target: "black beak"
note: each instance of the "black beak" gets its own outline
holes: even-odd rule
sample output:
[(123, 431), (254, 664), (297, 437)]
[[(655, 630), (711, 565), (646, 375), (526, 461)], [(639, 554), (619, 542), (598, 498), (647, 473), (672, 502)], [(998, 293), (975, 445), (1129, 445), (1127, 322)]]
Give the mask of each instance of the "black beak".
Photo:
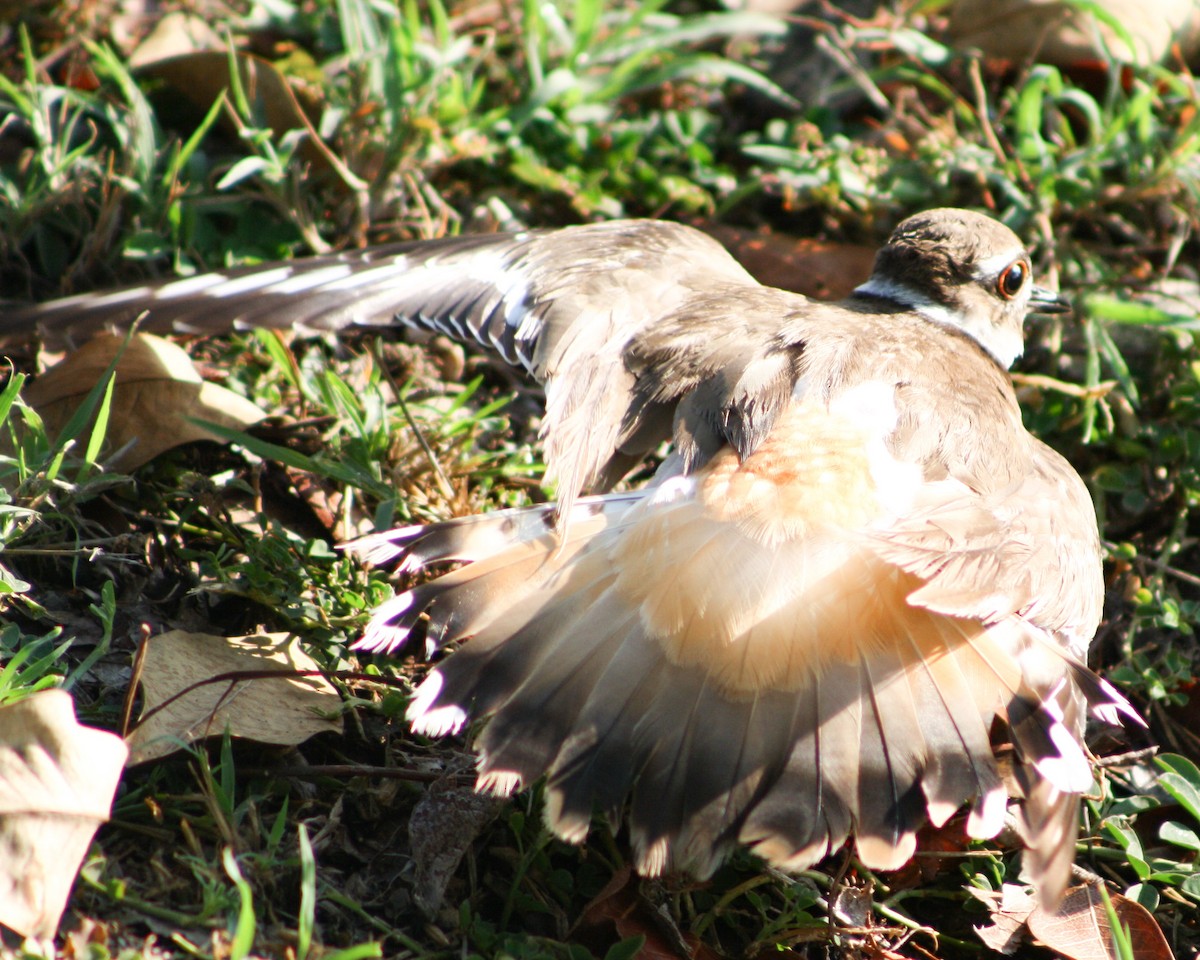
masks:
[(1029, 311), (1036, 314), (1060, 314), (1072, 312), (1072, 304), (1063, 294), (1034, 285), (1028, 305)]

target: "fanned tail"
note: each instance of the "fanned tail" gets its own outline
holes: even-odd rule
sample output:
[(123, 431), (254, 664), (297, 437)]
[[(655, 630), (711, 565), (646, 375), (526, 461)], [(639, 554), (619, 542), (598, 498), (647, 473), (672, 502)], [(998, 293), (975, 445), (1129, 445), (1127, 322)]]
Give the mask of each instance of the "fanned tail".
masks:
[[(1002, 827), (1005, 795), (988, 737), (993, 718), (1007, 719), (1030, 770), (1048, 772), (1071, 812), (1087, 769), (1076, 732), (1052, 712), (1025, 709), (1058, 691), (1075, 690), (1075, 675), (1060, 657), (1038, 655), (1041, 643), (1017, 617), (1000, 625), (928, 611), (908, 601), (920, 582), (864, 550), (819, 538), (765, 547), (755, 538), (707, 517), (686, 495), (582, 501), (563, 544), (551, 534), (546, 512), (440, 528), (423, 539), (403, 532), (386, 546), (404, 564), (476, 557), (470, 565), (409, 593), (398, 630), (430, 604), (430, 635), (443, 641), (473, 634), (473, 640), (435, 668), (409, 710), (415, 729), (431, 734), (461, 729), (471, 714), (492, 717), (478, 738), (480, 787), (505, 793), (548, 774), (548, 817), (556, 834), (581, 842), (596, 809), (615, 821), (627, 801), (637, 867), (646, 874), (681, 868), (703, 875), (739, 840), (786, 869), (806, 868), (855, 834), (858, 857), (871, 869), (895, 869), (911, 857), (923, 822), (943, 823), (965, 803), (974, 804), (968, 831), (990, 837)], [(1034, 861), (1055, 877), (1042, 884), (1053, 895), (1071, 857), (1059, 804), (1043, 817), (1033, 788), (1030, 837)], [(775, 567), (806, 572), (794, 580), (762, 577)]]

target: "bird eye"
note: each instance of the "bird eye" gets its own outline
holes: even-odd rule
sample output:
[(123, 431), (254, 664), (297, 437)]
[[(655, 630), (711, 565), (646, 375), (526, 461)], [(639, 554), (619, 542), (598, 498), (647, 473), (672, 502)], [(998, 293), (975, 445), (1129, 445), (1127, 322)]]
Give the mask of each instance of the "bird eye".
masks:
[(1023, 260), (1017, 260), (1004, 269), (997, 279), (997, 291), (1004, 299), (1012, 299), (1018, 294), (1024, 285), (1029, 274), (1029, 265)]

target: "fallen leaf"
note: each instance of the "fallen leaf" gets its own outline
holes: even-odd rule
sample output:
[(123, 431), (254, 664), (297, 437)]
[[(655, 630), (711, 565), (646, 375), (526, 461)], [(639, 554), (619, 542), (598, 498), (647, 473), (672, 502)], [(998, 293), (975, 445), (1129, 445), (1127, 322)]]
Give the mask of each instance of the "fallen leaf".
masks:
[[(1082, 61), (1100, 60), (1107, 64), (1112, 56), (1125, 61), (1148, 63), (1161, 62), (1170, 54), (1173, 45), (1178, 45), (1187, 59), (1200, 51), (1200, 8), (1191, 0), (1157, 0), (1150, 16), (1143, 0), (1096, 0), (1094, 5), (1100, 17), (1086, 6), (1063, 3), (1058, 0), (958, 0), (948, 9), (948, 37), (958, 48), (979, 47), (986, 56), (1018, 62), (1031, 60), (1066, 67)], [(1120, 33), (1106, 21), (1109, 17), (1119, 25)], [(1132, 50), (1123, 40), (1122, 33), (1132, 41)]]
[[(266, 413), (250, 401), (218, 385), (204, 382), (183, 349), (158, 336), (136, 333), (122, 352), (115, 371), (116, 382), (104, 448), (115, 454), (109, 463), (113, 470), (129, 472), (169, 449), (195, 440), (220, 439), (188, 418), (204, 419), (233, 429), (243, 429), (266, 418)], [(92, 339), (40, 376), (25, 392), (26, 401), (37, 410), (53, 436), (63, 428), (121, 350), (126, 338), (105, 334)]]
[(492, 795), (478, 793), (471, 786), (459, 786), (456, 774), (434, 784), (412, 811), (408, 829), (415, 870), (413, 885), (413, 900), (426, 916), (433, 918), (441, 907), (447, 887), (464, 855), (471, 845), (495, 817), (503, 802)]
[[(922, 887), (949, 871), (957, 874), (957, 866), (971, 841), (964, 831), (965, 816), (961, 813), (937, 828), (927, 823), (918, 830), (918, 845), (921, 855), (913, 858), (896, 871), (889, 873), (887, 879), (888, 887), (894, 890), (908, 890)], [(943, 857), (937, 854), (948, 854)]]
[[(299, 648), (297, 637), (281, 633), (232, 638), (173, 630), (148, 639), (140, 680), (144, 703), (141, 721), (128, 738), (129, 766), (167, 755), (192, 741), (228, 731), (234, 736), (277, 745), (296, 745), (321, 732), (341, 732), (341, 719), (324, 716), (340, 708), (340, 698), (331, 684), (320, 676), (302, 676), (297, 673), (317, 670), (317, 663)], [(214, 678), (240, 673), (256, 674), (248, 679), (226, 678), (207, 683)], [(280, 677), (262, 677), (261, 673), (280, 673)]]
[[(1098, 888), (1092, 885), (1081, 885), (1068, 890), (1058, 910), (1052, 913), (1039, 906), (1029, 917), (1028, 922), (1031, 933), (1046, 946), (1070, 960), (1108, 960), (1116, 955), (1108, 915)], [(1118, 894), (1111, 894), (1110, 898), (1120, 924), (1128, 929), (1133, 956), (1141, 960), (1174, 960), (1166, 939), (1150, 912), (1140, 904)]]
[(641, 892), (641, 881), (627, 865), (617, 870), (599, 894), (587, 904), (569, 936), (570, 941), (582, 944), (597, 955), (606, 955), (620, 944), (628, 944), (636, 938), (641, 938), (641, 945), (636, 955), (640, 960), (715, 960), (719, 955), (694, 935), (680, 930), (669, 912), (655, 907)]
[(1031, 888), (1016, 884), (1004, 884), (1000, 892), (967, 888), (969, 893), (988, 906), (992, 926), (979, 925), (974, 928), (978, 936), (990, 949), (1007, 956), (1013, 955), (1024, 941), (1028, 918), (1039, 903)]
[(126, 757), (126, 747), (119, 736), (77, 724), (71, 695), (61, 690), (46, 690), (0, 709), (0, 923), (25, 936), (43, 939), (54, 936), (80, 865), (97, 828), (109, 818), (111, 804)]
[[(292, 130), (303, 130), (307, 134), (298, 146), (298, 159), (316, 169), (335, 173), (336, 180), (352, 191), (366, 190), (368, 185), (350, 170), (336, 153), (328, 147), (299, 103), (286, 78), (266, 59), (242, 52), (235, 52), (233, 58), (239, 72), (239, 79), (254, 116), (279, 137)], [(160, 80), (204, 113), (231, 87), (229, 52), (222, 48), (185, 54), (142, 64), (137, 73)]]
[(863, 887), (841, 886), (830, 902), (830, 916), (841, 924), (855, 928), (866, 928), (870, 923), (873, 900), (871, 886)]
[(175, 57), (191, 54), (203, 50), (215, 51), (224, 48), (225, 41), (207, 19), (194, 13), (182, 11), (172, 11), (159, 18), (151, 30), (141, 41), (128, 58), (130, 68), (137, 69)]

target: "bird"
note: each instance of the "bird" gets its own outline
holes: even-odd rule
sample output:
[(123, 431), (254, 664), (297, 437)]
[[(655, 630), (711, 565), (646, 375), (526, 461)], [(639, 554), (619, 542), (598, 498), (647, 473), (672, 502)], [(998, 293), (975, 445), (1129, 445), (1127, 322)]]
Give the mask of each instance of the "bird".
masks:
[[(1022, 351), (1026, 315), (1069, 310), (1064, 298), (1034, 283), (1030, 253), (1009, 227), (980, 212), (939, 207), (902, 220), (877, 254), (872, 273), (847, 299), (829, 304), (759, 284), (712, 238), (678, 222), (630, 220), (409, 243), (184, 278), (51, 302), (0, 316), (0, 336), (33, 330), (60, 347), (141, 317), (141, 330), (195, 333), (273, 325), (311, 333), (409, 324), (488, 347), (544, 384), (547, 405), (540, 433), (556, 501), (374, 533), (347, 546), (356, 557), (409, 574), (437, 573), (378, 606), (356, 646), (385, 655), (422, 642), (431, 665), (406, 714), (415, 733), (435, 737), (473, 732), (479, 789), (506, 796), (545, 777), (547, 824), (563, 841), (583, 843), (596, 816), (628, 827), (635, 868), (649, 876), (677, 870), (708, 877), (739, 844), (782, 870), (801, 871), (843, 847), (869, 870), (897, 870), (913, 856), (921, 826), (942, 827), (962, 809), (969, 837), (996, 837), (1014, 793), (1025, 877), (1049, 906), (1061, 899), (1074, 857), (1080, 796), (1094, 783), (1083, 734), (1088, 710), (1107, 723), (1142, 722), (1123, 695), (1086, 666), (1103, 604), (1102, 550), (1088, 487), (1066, 459), (1026, 430), (1007, 369)], [(669, 449), (649, 481), (631, 490), (618, 482), (667, 440)]]

